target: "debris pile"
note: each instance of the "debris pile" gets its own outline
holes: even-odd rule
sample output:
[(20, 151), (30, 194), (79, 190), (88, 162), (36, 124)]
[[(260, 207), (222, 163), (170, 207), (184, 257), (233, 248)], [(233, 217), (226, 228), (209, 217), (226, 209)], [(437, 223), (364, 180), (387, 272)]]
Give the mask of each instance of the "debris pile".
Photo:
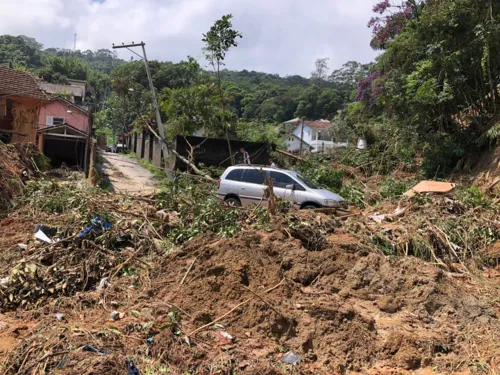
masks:
[[(372, 372), (405, 374), (420, 368), (434, 368), (441, 372), (458, 372), (477, 362), (485, 369), (494, 371), (499, 353), (498, 282), (481, 276), (478, 260), (498, 254), (498, 220), (494, 209), (469, 205), (468, 200), (447, 195), (429, 196), (419, 194), (399, 202), (392, 201), (340, 218), (328, 212), (295, 211), (280, 202), (272, 219), (263, 208), (244, 209), (223, 207), (210, 198), (201, 199), (206, 192), (206, 184), (175, 181), (157, 196), (135, 197), (108, 194), (76, 181), (58, 183), (42, 179), (29, 185), (18, 209), (0, 224), (6, 235), (0, 242), (0, 324), (0, 373), (7, 375), (60, 373), (65, 375), (191, 373), (307, 374)], [(35, 239), (34, 228), (46, 234), (47, 240)], [(488, 224), (491, 232), (482, 229)]]
[(23, 189), (27, 181), (40, 174), (40, 170), (45, 166), (45, 160), (40, 154), (35, 145), (31, 143), (20, 143), (9, 145), (0, 142), (0, 218), (6, 216), (7, 211), (11, 206), (11, 200), (19, 194)]

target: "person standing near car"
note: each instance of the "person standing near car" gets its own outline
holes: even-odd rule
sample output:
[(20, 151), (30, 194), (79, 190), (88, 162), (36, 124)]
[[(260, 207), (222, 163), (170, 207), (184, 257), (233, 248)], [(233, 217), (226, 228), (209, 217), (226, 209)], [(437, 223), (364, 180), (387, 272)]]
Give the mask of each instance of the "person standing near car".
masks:
[(276, 165), (272, 159), (269, 159), (269, 163), (270, 167), (275, 168), (276, 168)]
[(247, 164), (249, 165), (251, 164), (250, 160), (250, 156), (249, 156), (248, 152), (246, 152), (244, 148), (241, 148), (240, 151), (243, 155), (243, 164)]

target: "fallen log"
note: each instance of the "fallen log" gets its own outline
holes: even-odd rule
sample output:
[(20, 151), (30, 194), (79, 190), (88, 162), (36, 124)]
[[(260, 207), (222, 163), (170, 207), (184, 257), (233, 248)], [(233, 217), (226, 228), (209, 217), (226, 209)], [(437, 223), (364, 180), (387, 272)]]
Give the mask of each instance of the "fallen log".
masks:
[(214, 182), (215, 180), (208, 175), (203, 172), (199, 169), (192, 163), (188, 160), (182, 156), (164, 139), (159, 136), (152, 128), (147, 122), (146, 124), (149, 129), (157, 139), (164, 143), (171, 152), (182, 161), (188, 165), (198, 174), (209, 181)]

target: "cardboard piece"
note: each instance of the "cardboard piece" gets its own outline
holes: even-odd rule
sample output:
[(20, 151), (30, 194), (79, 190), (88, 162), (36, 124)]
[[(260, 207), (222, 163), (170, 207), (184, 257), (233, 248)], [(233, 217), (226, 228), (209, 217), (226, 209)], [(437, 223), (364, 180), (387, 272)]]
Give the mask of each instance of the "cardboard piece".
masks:
[(412, 197), (417, 194), (424, 193), (447, 193), (451, 191), (455, 188), (456, 184), (452, 183), (445, 182), (431, 181), (422, 181), (403, 194), (408, 197)]

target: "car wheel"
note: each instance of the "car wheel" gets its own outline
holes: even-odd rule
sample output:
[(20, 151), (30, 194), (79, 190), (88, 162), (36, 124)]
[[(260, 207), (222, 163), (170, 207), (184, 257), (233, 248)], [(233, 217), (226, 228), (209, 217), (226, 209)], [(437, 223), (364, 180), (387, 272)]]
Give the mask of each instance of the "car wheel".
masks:
[(307, 209), (305, 210), (311, 209), (315, 209), (320, 208), (316, 206), (311, 204), (309, 204), (304, 206), (303, 205), (302, 209)]
[(232, 197), (230, 198), (226, 198), (224, 202), (225, 202), (226, 205), (233, 207), (237, 207), (241, 206), (241, 202), (236, 198), (232, 198)]

